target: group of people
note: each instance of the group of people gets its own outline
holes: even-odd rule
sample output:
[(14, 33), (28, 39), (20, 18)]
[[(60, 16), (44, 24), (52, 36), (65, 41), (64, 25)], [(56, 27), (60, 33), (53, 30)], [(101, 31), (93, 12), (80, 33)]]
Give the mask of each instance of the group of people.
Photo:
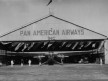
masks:
[(86, 57), (82, 58), (79, 60), (79, 63), (85, 63), (85, 64), (89, 63), (88, 58)]
[[(11, 60), (11, 66), (12, 68), (14, 64), (14, 60)], [(28, 63), (28, 65), (31, 66), (31, 62), (32, 62), (29, 58)], [(23, 59), (21, 59), (21, 66), (23, 66), (24, 62), (23, 64)]]

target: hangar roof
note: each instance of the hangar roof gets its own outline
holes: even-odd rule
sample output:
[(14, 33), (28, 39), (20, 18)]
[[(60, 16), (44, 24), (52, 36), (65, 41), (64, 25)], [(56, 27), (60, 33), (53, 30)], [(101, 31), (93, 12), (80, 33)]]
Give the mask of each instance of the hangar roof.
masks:
[(85, 40), (89, 39), (87, 40), (96, 39), (107, 39), (107, 36), (104, 35), (91, 30), (78, 25), (73, 23), (60, 18), (53, 15), (49, 15), (36, 21), (24, 26), (14, 30), (5, 34), (1, 36), (0, 37), (0, 41), (29, 41), (44, 40)]

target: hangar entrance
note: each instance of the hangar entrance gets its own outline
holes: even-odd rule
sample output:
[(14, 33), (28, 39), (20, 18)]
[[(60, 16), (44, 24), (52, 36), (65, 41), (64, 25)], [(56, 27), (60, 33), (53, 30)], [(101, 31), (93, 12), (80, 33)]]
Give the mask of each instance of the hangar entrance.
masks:
[(6, 59), (5, 60), (7, 65), (11, 63), (9, 62), (13, 59), (15, 64), (21, 64), (22, 61), (24, 64), (28, 64), (28, 63), (29, 58), (32, 62), (32, 64), (39, 64), (39, 62), (43, 63), (44, 64), (61, 64), (63, 61), (64, 65), (66, 63), (72, 64), (73, 63), (85, 63), (83, 64), (90, 63), (95, 63), (99, 64), (101, 61), (101, 59), (103, 64), (104, 62), (104, 41), (102, 40), (52, 40), (48, 41), (10, 41), (8, 42), (4, 41), (0, 42), (0, 48), (2, 51), (5, 50), (5, 55)]
[[(93, 64), (91, 63), (96, 64), (100, 64), (100, 60), (102, 57), (98, 54), (91, 55), (91, 54), (86, 55), (84, 54), (85, 55), (82, 54), (80, 55), (74, 55), (66, 57), (64, 57), (63, 62), (63, 64)], [(22, 61), (24, 64), (24, 65), (28, 65), (28, 60), (30, 59), (32, 61), (32, 65), (38, 65), (39, 63), (39, 58), (36, 57), (38, 56), (7, 56), (6, 59), (6, 64), (9, 65), (11, 64), (11, 60), (13, 60), (15, 65), (20, 65)], [(48, 58), (50, 57), (46, 56), (45, 57), (41, 59), (41, 63), (44, 64), (48, 65), (47, 64), (51, 65), (56, 64), (61, 64), (61, 58), (60, 58), (56, 56), (54, 56), (54, 58), (52, 60)]]

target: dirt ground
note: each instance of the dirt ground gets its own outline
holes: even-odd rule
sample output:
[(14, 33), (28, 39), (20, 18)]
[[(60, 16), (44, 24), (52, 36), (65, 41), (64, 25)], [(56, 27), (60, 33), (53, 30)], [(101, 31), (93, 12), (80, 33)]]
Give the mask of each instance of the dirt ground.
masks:
[(1, 66), (0, 69), (0, 81), (108, 81), (108, 65), (91, 64), (66, 64), (64, 65), (41, 65), (43, 66), (33, 65), (31, 66), (25, 65), (21, 67), (20, 65), (14, 65), (13, 67), (9, 66)]

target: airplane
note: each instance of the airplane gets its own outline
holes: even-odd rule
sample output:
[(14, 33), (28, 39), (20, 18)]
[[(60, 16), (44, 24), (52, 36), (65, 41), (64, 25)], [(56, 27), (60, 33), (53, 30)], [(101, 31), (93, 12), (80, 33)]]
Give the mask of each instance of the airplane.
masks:
[[(23, 54), (24, 56), (24, 54), (28, 55), (26, 54), (34, 56), (32, 57), (34, 58), (38, 58), (39, 62), (39, 66), (46, 64), (50, 65), (54, 65), (56, 63), (62, 65), (64, 64), (64, 61), (63, 60), (68, 57), (73, 55), (81, 53), (79, 54), (83, 53), (81, 54), (88, 53), (93, 54), (94, 52), (94, 55), (97, 50), (90, 50), (88, 51), (56, 51), (42, 52), (11, 52), (7, 51), (7, 54), (9, 54), (13, 55), (11, 54), (15, 55), (15, 53), (19, 54)], [(47, 56), (48, 57), (47, 61), (43, 62), (42, 63), (42, 59), (46, 57)], [(55, 60), (54, 57), (56, 57), (60, 59), (60, 62)]]

